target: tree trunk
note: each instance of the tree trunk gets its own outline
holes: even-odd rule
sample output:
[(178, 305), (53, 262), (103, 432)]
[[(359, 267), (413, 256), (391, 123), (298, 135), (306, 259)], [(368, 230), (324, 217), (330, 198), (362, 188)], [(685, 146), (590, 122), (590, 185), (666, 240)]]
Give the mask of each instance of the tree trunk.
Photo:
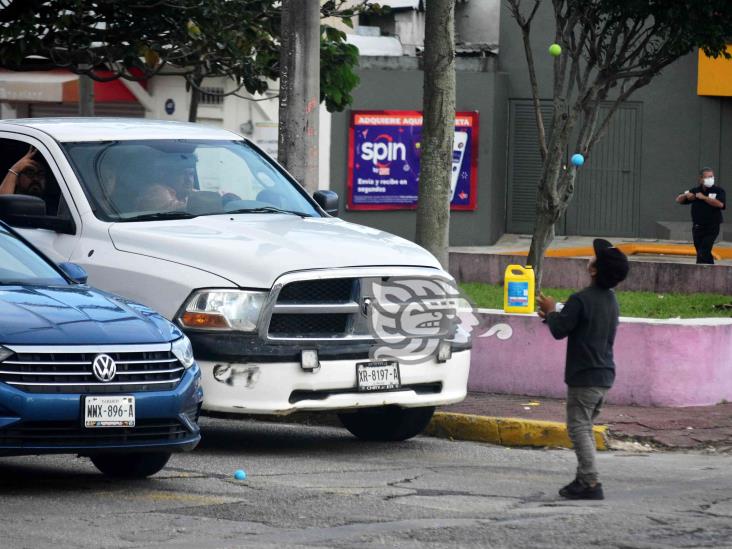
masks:
[(194, 124), (197, 120), (197, 113), (201, 95), (200, 88), (203, 78), (195, 74), (193, 78), (193, 83), (191, 86), (191, 94), (189, 107), (188, 122), (193, 122)]
[(309, 0), (283, 0), (282, 8), (280, 71), (278, 161), (311, 193), (318, 189), (319, 124), (320, 84), (320, 2)]
[[(543, 273), (543, 262), (545, 253), (555, 236), (555, 226), (565, 211), (573, 191), (573, 184), (577, 169), (573, 167), (565, 168), (565, 156), (563, 144), (561, 137), (566, 133), (570, 132), (574, 120), (570, 120), (560, 131), (555, 130), (547, 151), (547, 156), (544, 163), (544, 171), (537, 190), (537, 198), (536, 219), (527, 264), (533, 267), (536, 283), (536, 289), (537, 295), (541, 288)], [(558, 134), (560, 139), (556, 139)]]
[(534, 271), (536, 284), (535, 286), (537, 294), (540, 292), (543, 273), (543, 264), (545, 253), (555, 236), (555, 225), (554, 216), (547, 212), (537, 212), (536, 221), (531, 243), (529, 254), (527, 260), (527, 265), (532, 267)]
[(416, 231), (416, 241), (434, 255), (446, 270), (449, 266), (449, 252), (450, 185), (455, 124), (455, 97), (454, 0), (430, 0), (426, 5), (424, 72), (423, 123), (421, 148), (420, 173)]

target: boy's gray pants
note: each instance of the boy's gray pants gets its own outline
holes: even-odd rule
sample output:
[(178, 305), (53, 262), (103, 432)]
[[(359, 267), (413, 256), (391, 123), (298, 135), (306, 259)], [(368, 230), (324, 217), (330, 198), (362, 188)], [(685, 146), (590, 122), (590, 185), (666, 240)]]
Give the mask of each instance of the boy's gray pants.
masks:
[(608, 388), (600, 387), (575, 387), (569, 386), (567, 397), (567, 425), (569, 436), (573, 444), (578, 461), (577, 478), (588, 484), (594, 484), (598, 479), (598, 473), (595, 460), (596, 446), (593, 431), (593, 423), (599, 414), (604, 403)]

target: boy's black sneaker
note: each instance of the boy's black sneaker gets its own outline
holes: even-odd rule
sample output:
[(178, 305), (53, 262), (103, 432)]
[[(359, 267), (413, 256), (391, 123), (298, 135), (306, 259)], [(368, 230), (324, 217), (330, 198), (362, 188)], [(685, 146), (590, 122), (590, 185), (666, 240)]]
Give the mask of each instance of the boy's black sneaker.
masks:
[(595, 500), (603, 500), (604, 496), (602, 484), (598, 482), (594, 486), (590, 486), (578, 479), (576, 479), (559, 490), (559, 495), (565, 498), (570, 499)]

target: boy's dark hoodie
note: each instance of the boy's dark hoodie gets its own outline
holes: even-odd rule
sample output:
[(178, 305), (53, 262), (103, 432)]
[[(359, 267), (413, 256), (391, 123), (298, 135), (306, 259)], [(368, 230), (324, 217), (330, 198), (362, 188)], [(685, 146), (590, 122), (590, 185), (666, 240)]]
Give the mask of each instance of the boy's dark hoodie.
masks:
[(546, 318), (547, 324), (553, 336), (558, 340), (568, 336), (564, 381), (568, 386), (581, 387), (612, 387), (615, 376), (615, 366), (613, 356), (613, 345), (618, 324), (619, 310), (614, 291), (594, 284), (570, 296), (561, 312), (549, 313)]
[(570, 296), (561, 312), (550, 312), (545, 319), (553, 336), (557, 339), (568, 337), (565, 371), (565, 384), (574, 387), (611, 387), (615, 377), (615, 366), (613, 356), (613, 346), (618, 323), (619, 309), (613, 288), (628, 275), (628, 266), (627, 257), (609, 242), (602, 239), (596, 239), (593, 244), (596, 258), (595, 263), (597, 273), (590, 286)]

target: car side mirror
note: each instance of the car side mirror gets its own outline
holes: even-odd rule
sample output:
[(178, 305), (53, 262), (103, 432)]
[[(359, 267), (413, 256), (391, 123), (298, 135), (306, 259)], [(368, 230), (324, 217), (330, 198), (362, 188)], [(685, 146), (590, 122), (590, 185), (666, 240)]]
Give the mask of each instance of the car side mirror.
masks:
[(66, 234), (75, 234), (75, 227), (73, 219), (46, 215), (46, 205), (44, 200), (38, 197), (27, 195), (16, 194), (12, 195), (0, 195), (0, 219), (12, 226), (18, 228), (31, 228), (46, 229)]
[(74, 281), (80, 284), (86, 284), (88, 280), (88, 274), (83, 267), (75, 263), (69, 262), (63, 262), (58, 264), (58, 267), (70, 278)]
[(336, 192), (326, 190), (322, 190), (314, 192), (313, 197), (317, 204), (327, 213), (332, 216), (337, 217), (339, 212), (339, 198)]

